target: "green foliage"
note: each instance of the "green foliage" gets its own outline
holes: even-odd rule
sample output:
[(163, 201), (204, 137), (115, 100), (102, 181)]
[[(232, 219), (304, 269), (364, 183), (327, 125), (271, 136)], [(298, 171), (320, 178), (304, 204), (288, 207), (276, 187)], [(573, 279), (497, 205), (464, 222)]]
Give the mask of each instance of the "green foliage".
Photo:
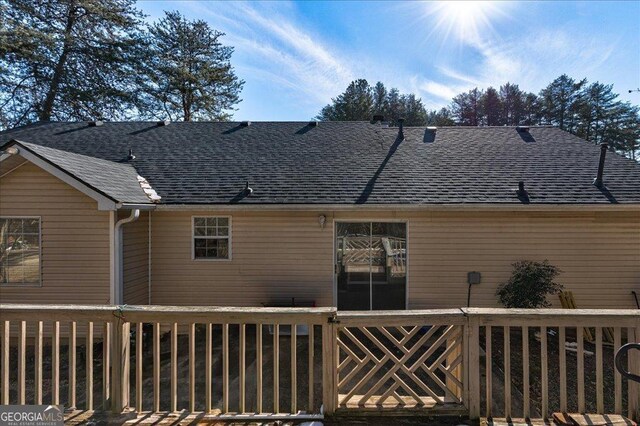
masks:
[(520, 90), (517, 84), (506, 83), (498, 89), (490, 87), (485, 90), (475, 88), (454, 97), (449, 108), (450, 114), (456, 125), (477, 126), (553, 125), (594, 143), (608, 143), (611, 149), (633, 159), (640, 159), (640, 108), (629, 103), (620, 101), (612, 86), (596, 82), (589, 85), (586, 79), (577, 81), (566, 75), (561, 75), (540, 91), (538, 95)]
[(140, 108), (144, 116), (188, 121), (197, 120), (226, 120), (231, 118), (231, 109), (240, 101), (239, 95), (244, 83), (235, 74), (230, 61), (234, 48), (222, 45), (220, 40), (225, 34), (210, 28), (208, 24), (201, 20), (189, 21), (176, 11), (165, 13), (164, 17), (149, 27), (147, 48), (142, 65), (145, 84), (143, 84)]
[(396, 125), (398, 118), (405, 118), (405, 125), (410, 126), (432, 125), (437, 126), (484, 126), (553, 125), (597, 144), (607, 142), (612, 150), (634, 159), (640, 158), (640, 108), (619, 100), (611, 85), (596, 83), (588, 84), (586, 79), (577, 81), (566, 75), (562, 75), (553, 81), (538, 94), (522, 91), (517, 84), (507, 83), (497, 88), (490, 87), (485, 90), (474, 88), (453, 98), (450, 107), (437, 110), (427, 111), (422, 102), (415, 94), (402, 94), (395, 88), (387, 90), (382, 81), (371, 87), (365, 78), (351, 82), (345, 91), (322, 109), (316, 119), (332, 121), (370, 121), (374, 115), (381, 115), (392, 125)]
[(135, 0), (0, 0), (0, 129), (14, 127), (37, 121), (63, 120), (123, 120), (140, 118), (205, 119), (228, 119), (244, 83), (236, 77), (230, 63), (233, 48), (222, 45), (219, 40), (223, 34), (211, 29), (202, 21), (188, 21), (176, 12), (169, 13), (153, 25), (145, 27), (142, 22), (143, 15), (135, 6)]
[(0, 0), (0, 102), (0, 127), (12, 127), (39, 120), (83, 120), (107, 117), (112, 119), (127, 118), (134, 103), (135, 93), (131, 86), (135, 73), (133, 66), (141, 41), (139, 26), (143, 15), (133, 6), (134, 0)]
[(550, 307), (551, 303), (547, 300), (547, 296), (557, 294), (563, 289), (563, 286), (554, 280), (561, 272), (558, 268), (552, 265), (546, 260), (542, 262), (525, 261), (514, 262), (512, 274), (508, 281), (500, 286), (496, 293), (501, 304), (508, 308), (539, 308)]
[(367, 80), (361, 79), (351, 82), (343, 93), (332, 99), (331, 103), (323, 107), (316, 119), (323, 121), (371, 121), (374, 115), (381, 115), (394, 126), (399, 118), (405, 118), (405, 126), (418, 126), (427, 124), (427, 112), (421, 100), (413, 94), (402, 94), (395, 88), (387, 90), (382, 82), (378, 82), (375, 86), (370, 86)]

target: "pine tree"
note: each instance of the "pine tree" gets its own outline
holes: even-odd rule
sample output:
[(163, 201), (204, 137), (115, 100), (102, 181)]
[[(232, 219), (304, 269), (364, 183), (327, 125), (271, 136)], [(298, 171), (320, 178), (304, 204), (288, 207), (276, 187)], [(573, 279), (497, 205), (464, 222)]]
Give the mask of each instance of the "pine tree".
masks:
[(387, 91), (383, 83), (381, 82), (377, 82), (373, 89), (373, 111), (374, 115), (383, 115), (388, 108)]
[(371, 113), (374, 102), (372, 90), (366, 79), (360, 79), (351, 82), (347, 88), (343, 93), (332, 99), (332, 103), (325, 106), (321, 111), (316, 118), (322, 121), (369, 121), (372, 117)]
[(477, 126), (481, 124), (482, 116), (481, 108), (482, 104), (481, 100), (483, 93), (477, 87), (467, 92), (460, 94), (453, 98), (451, 106), (452, 115), (459, 125), (468, 126)]
[(172, 120), (226, 120), (231, 118), (234, 106), (240, 101), (239, 95), (245, 82), (237, 77), (230, 62), (234, 49), (219, 42), (224, 33), (211, 29), (205, 21), (200, 20), (190, 21), (176, 11), (165, 13), (164, 17), (149, 27), (148, 47), (142, 67), (146, 82), (142, 91), (143, 96), (140, 105), (143, 115), (157, 118), (166, 117)]
[(576, 133), (587, 140), (596, 142), (596, 144), (604, 142), (604, 136), (610, 123), (613, 118), (613, 114), (620, 109), (620, 102), (616, 101), (618, 94), (614, 93), (612, 85), (605, 85), (597, 82), (585, 87), (582, 95), (583, 103), (579, 111), (580, 123)]
[(399, 118), (403, 118), (404, 113), (403, 109), (402, 96), (397, 88), (392, 88), (389, 92), (387, 96), (387, 109), (385, 112), (385, 120), (389, 121), (393, 125), (397, 124)]
[(608, 143), (612, 150), (625, 153), (631, 159), (640, 159), (640, 107), (633, 106), (628, 103), (620, 103), (613, 108), (609, 112), (608, 124), (603, 132), (602, 141)]
[(484, 117), (483, 123), (489, 126), (496, 126), (501, 125), (501, 115), (502, 107), (500, 98), (498, 93), (496, 89), (490, 86), (484, 93), (481, 100)]
[(403, 112), (403, 116), (405, 120), (404, 125), (409, 126), (420, 126), (425, 125), (427, 118), (427, 113), (422, 101), (413, 94), (402, 95)]
[(522, 100), (523, 96), (523, 92), (519, 89), (518, 85), (507, 82), (506, 84), (500, 87), (499, 92), (501, 107), (501, 122), (503, 125), (512, 126), (519, 125), (523, 114), (523, 104)]
[(561, 129), (571, 132), (575, 132), (575, 127), (577, 123), (577, 116), (582, 104), (581, 90), (586, 84), (586, 79), (577, 82), (565, 74), (563, 74), (548, 85), (546, 88), (542, 89), (539, 95), (541, 104), (541, 113), (543, 118), (546, 123), (558, 126)]
[(524, 93), (523, 96), (522, 110), (522, 114), (521, 119), (519, 124), (526, 125), (536, 125), (540, 124), (541, 118), (541, 112), (540, 101), (537, 95), (533, 93)]
[(435, 126), (439, 127), (450, 126), (454, 126), (455, 122), (451, 115), (451, 111), (447, 108), (444, 107), (439, 110), (432, 110), (428, 112), (425, 124), (429, 126)]
[(135, 104), (136, 91), (131, 88), (135, 86), (136, 73), (134, 68), (141, 46), (140, 22), (142, 15), (134, 6), (134, 0), (0, 0), (0, 94), (1, 126), (6, 128), (37, 121), (61, 120), (120, 119), (130, 117)]
[(390, 125), (397, 125), (399, 118), (404, 118), (406, 126), (418, 126), (425, 125), (427, 118), (427, 112), (421, 100), (413, 94), (401, 94), (397, 88), (393, 88), (387, 91), (383, 83), (379, 82), (373, 87), (363, 78), (350, 83), (345, 92), (332, 99), (331, 103), (322, 108), (316, 118), (325, 121), (370, 121), (374, 115), (382, 115)]

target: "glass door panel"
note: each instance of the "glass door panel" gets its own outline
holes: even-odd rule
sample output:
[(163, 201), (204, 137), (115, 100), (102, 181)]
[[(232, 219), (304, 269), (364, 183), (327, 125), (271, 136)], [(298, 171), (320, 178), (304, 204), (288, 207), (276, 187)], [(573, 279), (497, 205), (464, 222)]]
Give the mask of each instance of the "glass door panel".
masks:
[(371, 223), (347, 223), (337, 222), (336, 227), (336, 264), (338, 309), (347, 310), (369, 310), (371, 305), (371, 279), (370, 275), (371, 253), (370, 247)]
[(336, 274), (338, 309), (348, 310), (395, 309), (405, 309), (406, 291), (406, 223), (368, 222), (349, 223), (337, 222), (336, 227)]
[(372, 223), (372, 243), (374, 247), (381, 247), (372, 258), (372, 310), (400, 310), (406, 308), (406, 223)]

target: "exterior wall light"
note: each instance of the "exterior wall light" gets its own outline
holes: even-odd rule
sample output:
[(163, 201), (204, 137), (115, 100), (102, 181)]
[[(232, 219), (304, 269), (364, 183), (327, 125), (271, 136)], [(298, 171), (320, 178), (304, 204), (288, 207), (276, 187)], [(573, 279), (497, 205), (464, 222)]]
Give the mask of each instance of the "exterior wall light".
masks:
[(326, 222), (326, 216), (324, 215), (319, 215), (318, 220), (318, 221), (320, 225), (321, 229), (324, 229)]

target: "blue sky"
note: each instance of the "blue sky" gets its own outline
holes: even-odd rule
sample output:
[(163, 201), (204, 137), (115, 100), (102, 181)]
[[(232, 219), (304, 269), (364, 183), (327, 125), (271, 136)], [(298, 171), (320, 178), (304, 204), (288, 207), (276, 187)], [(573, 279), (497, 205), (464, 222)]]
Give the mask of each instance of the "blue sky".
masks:
[(537, 92), (562, 72), (574, 77), (612, 84), (622, 99), (640, 105), (640, 93), (628, 93), (629, 89), (640, 88), (640, 1), (616, 2), (431, 2), (367, 2), (347, 1), (267, 2), (263, 3), (186, 1), (143, 1), (138, 4), (151, 21), (163, 15), (163, 10), (178, 10), (189, 18), (204, 19), (214, 28), (226, 33), (222, 43), (236, 47), (232, 62), (239, 77), (247, 81), (234, 117), (238, 120), (307, 120), (314, 116), (353, 79), (366, 78), (371, 84), (381, 80), (386, 86), (417, 94), (429, 109), (448, 105), (452, 96), (475, 87), (498, 86), (508, 81), (519, 84), (522, 89)]

